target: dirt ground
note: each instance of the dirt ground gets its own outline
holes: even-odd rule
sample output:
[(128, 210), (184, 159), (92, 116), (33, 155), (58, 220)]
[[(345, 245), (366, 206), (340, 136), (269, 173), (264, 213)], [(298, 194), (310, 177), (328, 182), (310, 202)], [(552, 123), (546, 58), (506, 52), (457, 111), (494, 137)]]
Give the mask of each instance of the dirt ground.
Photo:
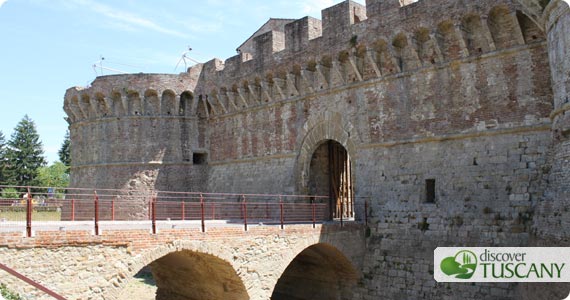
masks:
[(150, 271), (144, 269), (136, 275), (131, 280), (124, 290), (120, 297), (117, 299), (122, 300), (154, 300), (156, 295), (156, 284), (154, 280)]

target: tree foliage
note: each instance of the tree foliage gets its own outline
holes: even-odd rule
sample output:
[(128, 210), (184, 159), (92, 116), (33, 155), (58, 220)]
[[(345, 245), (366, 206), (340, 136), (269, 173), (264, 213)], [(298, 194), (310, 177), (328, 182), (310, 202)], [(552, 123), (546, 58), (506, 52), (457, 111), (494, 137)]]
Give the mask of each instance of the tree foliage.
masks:
[(39, 184), (37, 179), (39, 168), (47, 164), (43, 155), (43, 147), (36, 129), (34, 122), (26, 115), (17, 125), (13, 132), (10, 140), (8, 141), (5, 153), (5, 157), (4, 182), (10, 185), (26, 186)]
[(39, 185), (45, 187), (60, 187), (64, 188), (68, 186), (69, 180), (68, 167), (61, 162), (56, 162), (49, 166), (42, 167), (39, 169), (38, 178)]
[(59, 158), (60, 160), (64, 165), (69, 167), (71, 165), (70, 146), (70, 136), (69, 129), (64, 136), (64, 140), (58, 152)]
[(5, 156), (6, 144), (4, 135), (0, 130), (0, 184), (4, 183), (4, 175), (3, 177), (4, 169), (6, 164), (5, 160)]

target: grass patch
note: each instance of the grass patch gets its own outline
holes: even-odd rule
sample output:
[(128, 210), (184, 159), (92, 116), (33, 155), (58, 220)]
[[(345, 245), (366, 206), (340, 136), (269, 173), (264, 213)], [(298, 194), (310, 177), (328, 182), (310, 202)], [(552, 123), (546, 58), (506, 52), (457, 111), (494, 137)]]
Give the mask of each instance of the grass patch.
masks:
[[(32, 221), (61, 221), (61, 211), (57, 211), (34, 211), (32, 214)], [(24, 210), (20, 211), (4, 211), (0, 209), (0, 220), (7, 221), (26, 221), (26, 213)]]
[(17, 294), (8, 290), (6, 286), (4, 284), (0, 284), (0, 295), (7, 300), (22, 300), (24, 299)]

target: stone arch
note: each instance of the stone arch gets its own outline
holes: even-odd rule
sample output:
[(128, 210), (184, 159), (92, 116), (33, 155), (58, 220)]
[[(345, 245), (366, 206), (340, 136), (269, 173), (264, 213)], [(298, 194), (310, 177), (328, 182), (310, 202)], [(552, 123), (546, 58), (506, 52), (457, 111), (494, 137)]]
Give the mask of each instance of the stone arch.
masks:
[(545, 40), (546, 38), (545, 32), (532, 20), (526, 15), (521, 11), (517, 10), (516, 14), (519, 25), (520, 25), (522, 34), (524, 39), (527, 44), (537, 41)]
[[(129, 266), (128, 272), (123, 275), (127, 278), (133, 278), (143, 267), (150, 266), (157, 285), (157, 300), (170, 299), (200, 299), (223, 300), (249, 300), (250, 296), (245, 285), (246, 280), (244, 272), (236, 272), (239, 268), (232, 254), (230, 249), (224, 249), (218, 245), (212, 246), (211, 243), (192, 241), (176, 241), (170, 244), (150, 249), (134, 257), (125, 264)], [(118, 289), (110, 291), (110, 299), (117, 299), (123, 292), (126, 282), (122, 282)]]
[(511, 15), (511, 11), (509, 9), (506, 5), (500, 5), (492, 8), (489, 13), (488, 25), (497, 50), (509, 48), (515, 46), (519, 44), (519, 40), (517, 36), (517, 31), (521, 28), (517, 28), (518, 24), (515, 24), (516, 18)]
[(164, 115), (175, 115), (177, 110), (176, 103), (176, 96), (175, 92), (169, 89), (166, 89), (162, 94), (161, 102), (162, 100), (161, 109), (161, 114)]
[(373, 48), (376, 54), (375, 56), (375, 60), (382, 75), (397, 73), (400, 71), (391, 52), (391, 48), (388, 45), (387, 41), (384, 39), (379, 39), (373, 43)]
[(180, 116), (188, 116), (193, 115), (194, 110), (193, 97), (193, 93), (189, 91), (185, 91), (181, 94), (180, 98), (179, 113)]
[(160, 101), (158, 97), (158, 92), (153, 89), (149, 89), (145, 91), (144, 96), (144, 111), (146, 115), (157, 116), (160, 112)]
[(111, 92), (111, 97), (112, 109), (114, 112), (115, 116), (124, 116), (127, 114), (123, 100), (123, 97), (120, 92), (116, 91)]
[(495, 47), (491, 46), (492, 41), (487, 40), (487, 36), (486, 35), (487, 31), (483, 24), (482, 20), (480, 15), (476, 14), (469, 14), (464, 16), (462, 20), (462, 28), (466, 46), (467, 49), (471, 55), (476, 55), (490, 51)]
[(75, 120), (81, 119), (85, 119), (86, 117), (81, 108), (79, 104), (79, 99), (78, 95), (74, 95), (69, 98), (70, 99), (67, 106), (68, 106), (73, 113), (73, 118), (74, 116)]
[(80, 95), (79, 106), (85, 117), (86, 118), (88, 119), (93, 117), (94, 116), (93, 111), (91, 105), (91, 99), (89, 95), (87, 94), (83, 94), (81, 96)]
[(272, 300), (293, 299), (301, 300), (318, 299), (353, 299), (353, 289), (356, 285), (359, 277), (358, 272), (351, 261), (340, 251), (332, 245), (327, 243), (317, 243), (303, 250), (289, 263), (277, 282), (271, 297)]
[(439, 23), (437, 27), (437, 32), (436, 37), (444, 59), (445, 61), (449, 61), (459, 59), (466, 56), (465, 50), (461, 40), (458, 35), (454, 22), (451, 20), (446, 20)]
[[(354, 166), (356, 166), (357, 158), (357, 151), (354, 141), (357, 140), (355, 127), (350, 122), (344, 119), (340, 113), (327, 111), (308, 120), (304, 125), (298, 136), (303, 138), (299, 142), (300, 146), (296, 162), (296, 182), (297, 192), (301, 194), (307, 194), (311, 161), (313, 154), (317, 148), (321, 146), (324, 141), (330, 140), (335, 141), (344, 147), (350, 156)], [(353, 167), (351, 175), (353, 179), (355, 170)]]
[[(544, 31), (545, 26), (544, 22), (543, 13), (546, 8), (551, 1), (552, 0), (517, 0), (521, 5), (523, 9), (522, 12), (537, 26)], [(562, 0), (567, 2), (567, 0)]]
[(203, 118), (209, 118), (210, 114), (210, 110), (206, 100), (205, 99), (202, 95), (200, 95), (197, 102), (196, 107), (196, 113), (198, 117)]
[(99, 92), (95, 94), (95, 109), (97, 117), (106, 117), (112, 115), (111, 110), (103, 93)]
[(440, 62), (439, 52), (436, 44), (432, 38), (429, 28), (421, 27), (416, 30), (414, 34), (414, 38), (418, 55), (419, 60), (426, 66), (432, 65)]
[(409, 39), (407, 35), (403, 33), (399, 33), (394, 37), (392, 45), (393, 45), (397, 59), (400, 65), (400, 71), (407, 71), (415, 69), (419, 67), (420, 63), (417, 52), (416, 48), (412, 44)]
[(128, 91), (127, 93), (127, 97), (128, 109), (129, 115), (142, 115), (142, 101), (141, 101), (139, 93), (135, 91)]

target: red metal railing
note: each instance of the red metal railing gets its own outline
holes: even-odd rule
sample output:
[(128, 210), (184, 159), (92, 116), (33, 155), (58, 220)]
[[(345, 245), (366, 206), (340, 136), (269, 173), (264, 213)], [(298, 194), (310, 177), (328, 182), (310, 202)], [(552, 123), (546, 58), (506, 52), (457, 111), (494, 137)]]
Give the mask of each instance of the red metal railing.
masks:
[(17, 278), (47, 294), (55, 299), (60, 300), (65, 300), (67, 299), (60, 295), (40, 284), (25, 276), (11, 268), (5, 265), (0, 263), (0, 269), (4, 270), (5, 271), (11, 275)]
[[(241, 224), (246, 231), (252, 224), (278, 225), (283, 229), (286, 224), (305, 223), (312, 224), (314, 228), (319, 223), (331, 220), (331, 210), (329, 197), (296, 195), (235, 194), (151, 191), (144, 192), (128, 190), (92, 189), (54, 189), (39, 187), (0, 186), (5, 198), (0, 198), (0, 231), (18, 230), (24, 225), (27, 237), (33, 236), (33, 231), (44, 230), (61, 230), (70, 227), (91, 228), (96, 236), (105, 228), (120, 229), (131, 229), (137, 226), (149, 228), (155, 235), (159, 228), (197, 226), (205, 233), (207, 226), (223, 226)], [(357, 219), (367, 222), (367, 202), (356, 204), (363, 206), (364, 215)], [(346, 218), (354, 221), (354, 216), (343, 216), (339, 218), (342, 224)], [(15, 191), (11, 195), (6, 191)]]

